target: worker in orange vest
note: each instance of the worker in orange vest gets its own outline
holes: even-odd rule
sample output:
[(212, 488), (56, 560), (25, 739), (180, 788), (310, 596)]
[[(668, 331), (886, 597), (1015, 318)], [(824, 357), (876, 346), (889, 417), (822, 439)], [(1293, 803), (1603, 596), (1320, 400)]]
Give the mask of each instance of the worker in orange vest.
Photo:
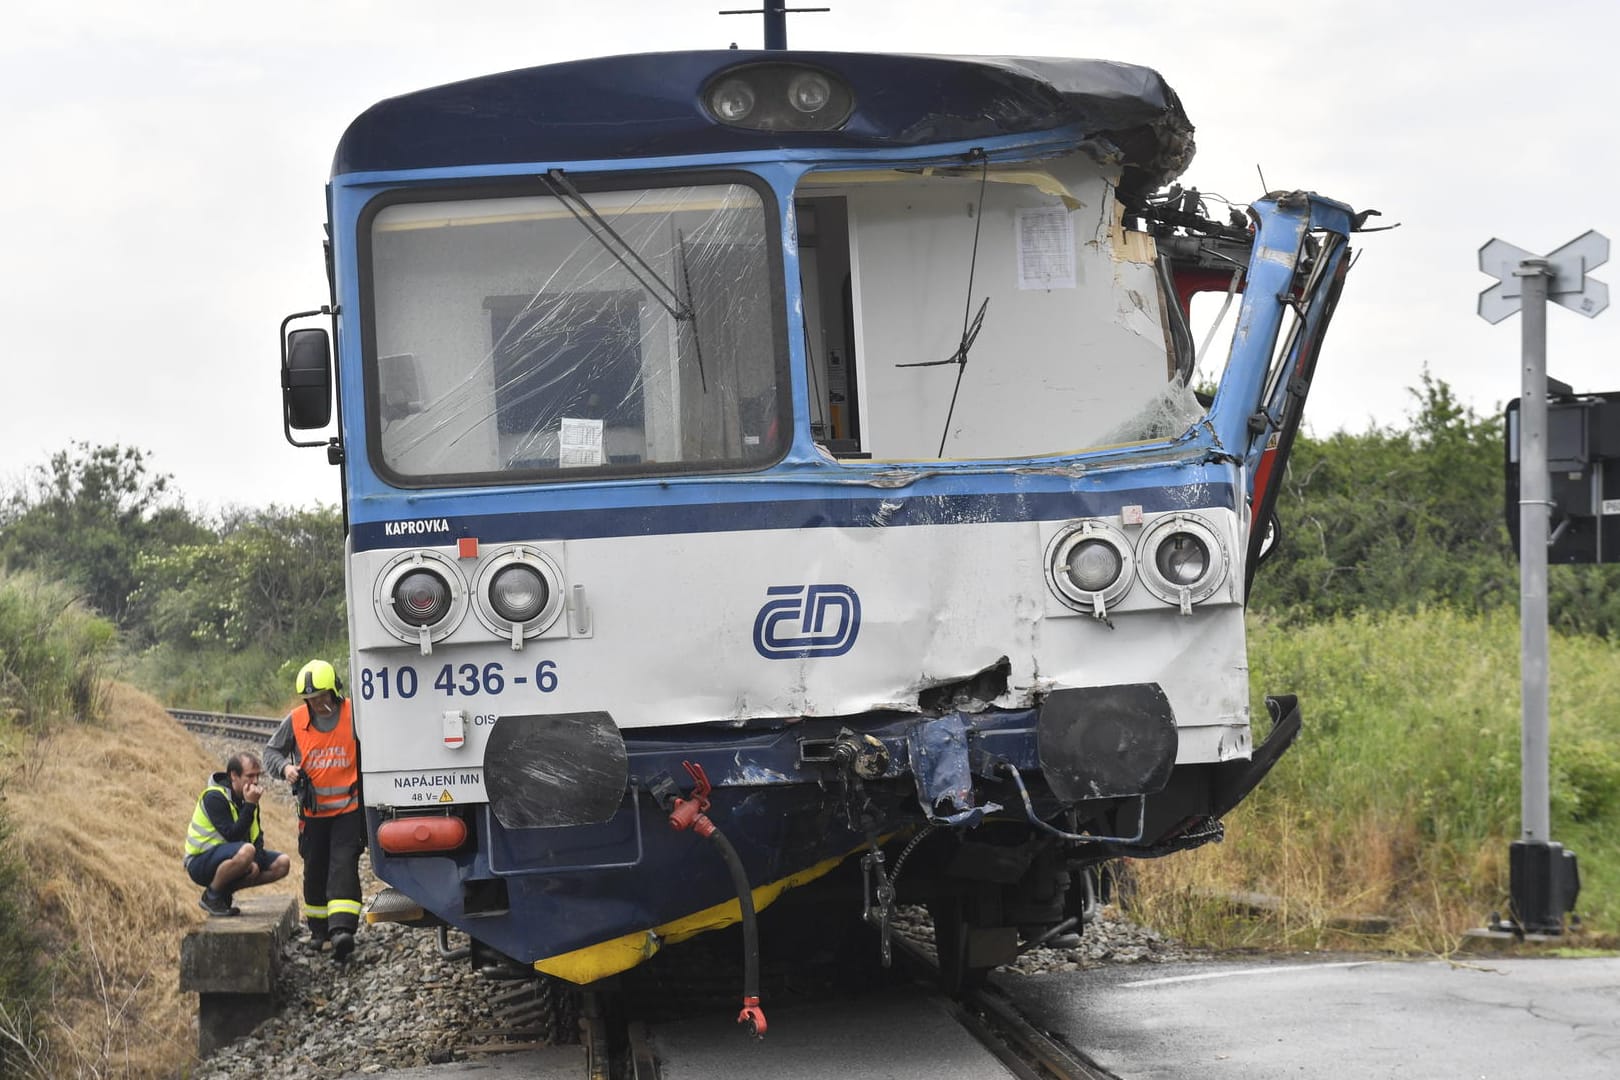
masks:
[(286, 717), (266, 745), (265, 768), (292, 784), (300, 800), (299, 852), (304, 862), (304, 914), (314, 949), (320, 950), (330, 940), (333, 959), (342, 963), (353, 953), (361, 908), (361, 890), (358, 863), (366, 842), (366, 825), (361, 796), (360, 749), (353, 722), (351, 702), (341, 695), (342, 684), (330, 663), (317, 659), (305, 664), (296, 677), (295, 689), (304, 701)]

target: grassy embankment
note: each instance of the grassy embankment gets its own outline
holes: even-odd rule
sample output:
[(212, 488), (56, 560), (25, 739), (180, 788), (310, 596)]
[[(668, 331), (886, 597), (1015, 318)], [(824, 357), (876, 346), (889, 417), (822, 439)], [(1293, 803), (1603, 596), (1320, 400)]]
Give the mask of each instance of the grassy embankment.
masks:
[[(195, 1054), (195, 997), (178, 992), (178, 946), (185, 932), (207, 918), (195, 905), (199, 892), (179, 865), (185, 825), (208, 775), (219, 768), (150, 696), (104, 679), (113, 639), (111, 626), (82, 609), (68, 588), (23, 576), (0, 576), (0, 827), (0, 1074), (21, 1077), (170, 1077), (187, 1073)], [(271, 845), (285, 849), (294, 845), (294, 815), (282, 800), (266, 800), (265, 826)], [(269, 890), (295, 894), (300, 878), (296, 859), (294, 874)]]
[[(1251, 624), (1255, 716), (1264, 717), (1263, 692), (1298, 692), (1305, 722), (1300, 739), (1256, 792), (1229, 818), (1226, 842), (1172, 858), (1139, 864), (1139, 908), (1152, 923), (1179, 936), (1218, 947), (1379, 948), (1444, 954), (1455, 949), (1461, 934), (1507, 906), (1507, 846), (1520, 832), (1520, 681), (1518, 620), (1511, 610), (1480, 618), (1431, 609), (1414, 615), (1365, 615), (1302, 628)], [(1620, 925), (1620, 642), (1553, 635), (1551, 646), (1552, 838), (1578, 854), (1583, 887), (1577, 906), (1591, 941), (1612, 945)], [(1279, 909), (1256, 919), (1233, 919), (1228, 896), (1246, 890), (1276, 897)], [(1338, 918), (1383, 915), (1394, 921), (1392, 933), (1373, 937), (1336, 927)]]

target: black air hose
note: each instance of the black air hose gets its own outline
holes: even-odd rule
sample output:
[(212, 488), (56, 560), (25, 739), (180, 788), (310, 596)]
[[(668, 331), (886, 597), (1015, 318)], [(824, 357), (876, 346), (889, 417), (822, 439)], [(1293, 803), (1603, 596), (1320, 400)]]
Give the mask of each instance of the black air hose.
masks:
[(744, 1000), (757, 1000), (759, 995), (759, 953), (757, 920), (750, 885), (740, 856), (721, 831), (717, 827), (708, 836), (718, 847), (726, 863), (738, 896), (744, 939)]

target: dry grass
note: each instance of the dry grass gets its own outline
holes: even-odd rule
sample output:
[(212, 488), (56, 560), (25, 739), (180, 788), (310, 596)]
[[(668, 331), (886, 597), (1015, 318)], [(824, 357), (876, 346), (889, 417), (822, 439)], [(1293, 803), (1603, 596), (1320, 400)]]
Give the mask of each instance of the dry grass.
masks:
[[(14, 832), (11, 842), (30, 871), (36, 907), (59, 959), (47, 1024), (55, 1075), (85, 1077), (158, 1077), (182, 1074), (194, 1058), (196, 997), (178, 990), (179, 945), (186, 932), (207, 919), (196, 903), (199, 891), (180, 866), (185, 827), (207, 776), (221, 768), (153, 699), (124, 685), (110, 685), (104, 723), (63, 725), (26, 748), (3, 788)], [(263, 820), (270, 847), (295, 849), (295, 816), (285, 800), (265, 799)], [(300, 864), (295, 855), (293, 874), (266, 891), (295, 895), (300, 887)]]
[[(1484, 924), (1494, 883), (1506, 878), (1507, 838), (1498, 838), (1454, 860), (1436, 858), (1412, 821), (1384, 820), (1369, 812), (1352, 822), (1263, 821), (1242, 809), (1230, 817), (1228, 841), (1169, 858), (1131, 863), (1131, 906), (1144, 921), (1204, 946), (1221, 949), (1379, 950), (1407, 954), (1449, 955), (1457, 950), (1465, 931)], [(1440, 888), (1436, 874), (1463, 867)]]

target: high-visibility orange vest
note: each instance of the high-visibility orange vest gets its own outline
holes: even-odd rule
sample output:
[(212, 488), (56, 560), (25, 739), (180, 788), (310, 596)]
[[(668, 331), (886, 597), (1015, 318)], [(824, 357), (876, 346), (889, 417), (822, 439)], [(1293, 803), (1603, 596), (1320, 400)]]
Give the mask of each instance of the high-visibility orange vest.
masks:
[(315, 808), (302, 811), (303, 817), (325, 817), (337, 815), (359, 807), (359, 782), (358, 749), (354, 734), (351, 701), (345, 698), (341, 703), (338, 721), (331, 732), (322, 732), (315, 728), (312, 709), (305, 705), (305, 715), (293, 724), (293, 735), (299, 754), (299, 765), (312, 784), (315, 797)]

